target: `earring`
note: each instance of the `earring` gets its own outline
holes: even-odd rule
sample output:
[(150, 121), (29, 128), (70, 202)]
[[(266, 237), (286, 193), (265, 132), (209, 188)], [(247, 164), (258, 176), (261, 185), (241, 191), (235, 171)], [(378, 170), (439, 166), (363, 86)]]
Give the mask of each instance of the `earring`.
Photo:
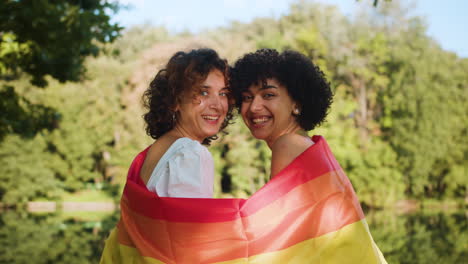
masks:
[(293, 111), (293, 114), (297, 116), (300, 115), (300, 110), (297, 108), (296, 107)]
[(172, 122), (175, 126), (176, 120), (176, 112), (173, 112), (172, 118)]

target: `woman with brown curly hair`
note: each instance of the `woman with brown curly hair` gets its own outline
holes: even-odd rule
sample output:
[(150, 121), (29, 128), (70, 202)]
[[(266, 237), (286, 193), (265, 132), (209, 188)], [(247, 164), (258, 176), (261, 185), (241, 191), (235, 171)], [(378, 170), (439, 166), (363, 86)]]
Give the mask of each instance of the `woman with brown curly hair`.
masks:
[(149, 190), (165, 197), (211, 198), (213, 194), (213, 185), (214, 169), (213, 160), (208, 150), (202, 144), (209, 145), (212, 140), (217, 139), (216, 134), (226, 127), (232, 116), (228, 98), (229, 92), (227, 81), (228, 66), (226, 61), (220, 58), (214, 50), (208, 49), (199, 49), (188, 52), (181, 51), (172, 56), (164, 69), (159, 71), (144, 94), (145, 107), (149, 110), (144, 116), (147, 134), (156, 140), (147, 150), (146, 157), (141, 168), (140, 177)]

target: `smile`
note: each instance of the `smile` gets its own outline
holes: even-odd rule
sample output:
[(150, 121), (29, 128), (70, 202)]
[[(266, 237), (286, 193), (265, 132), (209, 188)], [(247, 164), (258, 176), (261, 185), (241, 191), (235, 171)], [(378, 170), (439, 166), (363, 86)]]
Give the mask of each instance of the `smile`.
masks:
[(216, 121), (218, 120), (220, 116), (219, 116), (203, 115), (202, 118), (206, 120), (212, 121)]
[(256, 125), (265, 123), (271, 119), (271, 117), (263, 116), (261, 117), (256, 117), (251, 119), (251, 122)]

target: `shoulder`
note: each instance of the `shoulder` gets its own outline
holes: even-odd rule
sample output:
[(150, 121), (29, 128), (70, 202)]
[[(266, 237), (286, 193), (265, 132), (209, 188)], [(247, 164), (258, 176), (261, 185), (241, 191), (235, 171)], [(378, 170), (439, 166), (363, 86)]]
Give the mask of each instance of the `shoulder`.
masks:
[(174, 142), (174, 149), (175, 155), (182, 154), (182, 156), (187, 157), (185, 158), (196, 157), (200, 159), (203, 160), (211, 159), (211, 154), (208, 149), (199, 142), (188, 138), (181, 138)]
[(271, 175), (273, 176), (277, 174), (289, 164), (297, 157), (307, 149), (314, 144), (310, 138), (296, 134), (284, 134), (279, 138), (275, 142), (272, 147)]
[(273, 145), (272, 148), (272, 152), (277, 152), (277, 154), (283, 153), (285, 152), (289, 154), (292, 154), (298, 152), (298, 154), (302, 153), (304, 151), (309, 147), (314, 144), (313, 141), (309, 138), (298, 134), (292, 133), (288, 134), (286, 134), (279, 137)]

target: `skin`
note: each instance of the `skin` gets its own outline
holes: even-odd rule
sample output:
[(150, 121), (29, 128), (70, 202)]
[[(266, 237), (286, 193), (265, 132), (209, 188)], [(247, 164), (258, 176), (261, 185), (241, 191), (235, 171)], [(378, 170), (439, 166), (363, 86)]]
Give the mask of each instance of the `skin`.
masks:
[(214, 135), (218, 133), (228, 111), (228, 91), (223, 74), (218, 70), (212, 70), (201, 85), (201, 91), (197, 94), (192, 93), (187, 94), (182, 98), (181, 103), (176, 106), (176, 124), (174, 128), (162, 136), (156, 141), (152, 145), (148, 151), (147, 156), (141, 170), (140, 176), (145, 184), (146, 184), (160, 159), (171, 145), (179, 138), (185, 137), (201, 142), (206, 138)]
[(266, 83), (252, 84), (242, 97), (241, 114), (245, 123), (255, 138), (266, 141), (267, 144), (272, 151), (271, 170), (271, 177), (275, 176), (298, 156), (314, 143), (307, 135), (297, 122), (293, 112), (298, 106), (290, 96), (286, 88), (275, 79), (266, 79)]
[(227, 96), (228, 92), (223, 74), (218, 70), (213, 70), (208, 75), (206, 79), (202, 84), (200, 93), (194, 97), (190, 95), (185, 96), (182, 101), (183, 102), (176, 107), (177, 116), (176, 114), (177, 124), (173, 130), (182, 136), (201, 142), (206, 138), (214, 135), (219, 132), (219, 130), (226, 116), (228, 108), (228, 100)]

